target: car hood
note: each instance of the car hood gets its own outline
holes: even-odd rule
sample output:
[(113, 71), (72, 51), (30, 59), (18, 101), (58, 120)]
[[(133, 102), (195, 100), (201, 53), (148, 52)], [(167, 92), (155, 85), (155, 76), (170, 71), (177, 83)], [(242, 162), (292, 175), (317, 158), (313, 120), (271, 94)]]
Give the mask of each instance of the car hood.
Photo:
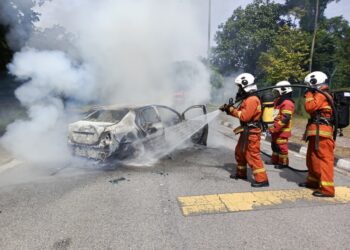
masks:
[(101, 122), (83, 121), (78, 121), (69, 125), (69, 135), (71, 140), (76, 143), (85, 144), (90, 145), (98, 143), (101, 135), (107, 128), (116, 124), (116, 123)]

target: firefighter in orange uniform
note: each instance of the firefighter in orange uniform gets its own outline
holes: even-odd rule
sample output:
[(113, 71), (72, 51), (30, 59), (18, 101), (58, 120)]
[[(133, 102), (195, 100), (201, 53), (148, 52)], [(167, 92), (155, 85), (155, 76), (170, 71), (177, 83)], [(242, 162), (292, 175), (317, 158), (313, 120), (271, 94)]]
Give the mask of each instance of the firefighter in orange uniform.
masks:
[(284, 86), (282, 87), (276, 88), (272, 91), (277, 98), (274, 103), (274, 124), (269, 129), (272, 138), (271, 147), (273, 152), (271, 162), (272, 165), (275, 165), (275, 168), (280, 169), (289, 166), (288, 149), (288, 139), (291, 135), (292, 121), (292, 116), (294, 112), (295, 107), (294, 102), (292, 99), (292, 88), (287, 86), (292, 85), (287, 81), (281, 81), (276, 84), (276, 86)]
[[(307, 181), (304, 183), (300, 183), (299, 186), (318, 189), (312, 193), (317, 197), (334, 197), (335, 193), (334, 186), (334, 151), (335, 143), (333, 139), (333, 129), (332, 116), (333, 112), (330, 104), (326, 97), (320, 93), (312, 91), (307, 91), (305, 95), (305, 110), (311, 115), (306, 129), (305, 138), (308, 142), (307, 155), (306, 164), (307, 162), (308, 174)], [(305, 81), (309, 86), (323, 91), (331, 98), (328, 87), (325, 83), (327, 79), (327, 75), (322, 72), (317, 71), (311, 73), (306, 76)]]
[(243, 73), (236, 78), (235, 81), (239, 88), (238, 94), (236, 98), (244, 98), (239, 108), (237, 108), (232, 105), (223, 105), (220, 109), (228, 114), (238, 118), (241, 125), (233, 131), (240, 136), (235, 149), (235, 156), (237, 164), (236, 174), (229, 177), (239, 179), (247, 179), (247, 164), (251, 167), (255, 180), (251, 184), (252, 187), (267, 187), (269, 184), (267, 173), (260, 155), (261, 153), (260, 148), (261, 130), (259, 121), (262, 113), (260, 99), (254, 95), (249, 95), (249, 93), (257, 90), (257, 86), (254, 82), (254, 76), (248, 73)]

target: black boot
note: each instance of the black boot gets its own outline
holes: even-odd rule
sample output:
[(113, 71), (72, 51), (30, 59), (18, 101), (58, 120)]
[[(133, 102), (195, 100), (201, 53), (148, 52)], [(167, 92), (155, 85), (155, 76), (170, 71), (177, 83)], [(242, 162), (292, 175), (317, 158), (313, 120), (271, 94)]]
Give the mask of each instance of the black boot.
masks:
[(299, 183), (298, 186), (300, 187), (307, 188), (308, 186), (306, 182), (302, 182), (304, 183)]
[(275, 165), (274, 168), (277, 169), (283, 169), (289, 166), (284, 165)]
[(247, 176), (239, 176), (235, 174), (231, 174), (230, 177), (232, 179), (234, 179), (239, 180), (237, 179), (247, 180)]
[(312, 194), (313, 196), (318, 197), (334, 197), (334, 193), (333, 195), (323, 194), (322, 192), (318, 191), (314, 191)]
[(258, 182), (254, 181), (255, 182), (251, 183), (251, 186), (254, 187), (258, 188), (263, 187), (268, 187), (269, 186), (269, 182), (267, 181), (262, 182)]
[(303, 188), (316, 189), (319, 187), (315, 186), (311, 186), (306, 182), (302, 182), (304, 183), (299, 183), (298, 186)]

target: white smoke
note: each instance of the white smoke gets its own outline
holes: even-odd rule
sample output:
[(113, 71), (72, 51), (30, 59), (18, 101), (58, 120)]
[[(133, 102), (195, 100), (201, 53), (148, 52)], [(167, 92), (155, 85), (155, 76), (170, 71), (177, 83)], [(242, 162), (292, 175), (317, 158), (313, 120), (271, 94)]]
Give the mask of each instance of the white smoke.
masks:
[[(205, 67), (199, 62), (198, 57), (205, 42), (200, 35), (201, 25), (196, 8), (197, 5), (190, 1), (164, 0), (141, 0), (137, 1), (123, 0), (71, 0), (54, 0), (44, 3), (41, 7), (37, 5), (35, 11), (41, 14), (35, 33), (31, 33), (25, 47), (15, 55), (13, 62), (9, 66), (10, 73), (27, 82), (16, 91), (16, 96), (28, 110), (29, 120), (16, 122), (8, 127), (7, 132), (2, 139), (2, 144), (18, 157), (33, 161), (56, 161), (60, 159), (69, 159), (69, 153), (66, 143), (66, 127), (71, 118), (66, 108), (67, 102), (80, 103), (89, 103), (93, 102), (102, 104), (123, 103), (152, 103), (173, 105), (175, 92), (179, 90), (179, 81), (186, 82), (182, 90), (187, 98), (181, 102), (186, 105), (204, 103), (210, 98), (209, 75)], [(190, 65), (192, 74), (180, 74), (174, 77), (174, 65), (182, 61)], [(55, 32), (48, 33), (53, 30), (63, 30), (62, 34)], [(69, 35), (70, 40), (63, 39)]]

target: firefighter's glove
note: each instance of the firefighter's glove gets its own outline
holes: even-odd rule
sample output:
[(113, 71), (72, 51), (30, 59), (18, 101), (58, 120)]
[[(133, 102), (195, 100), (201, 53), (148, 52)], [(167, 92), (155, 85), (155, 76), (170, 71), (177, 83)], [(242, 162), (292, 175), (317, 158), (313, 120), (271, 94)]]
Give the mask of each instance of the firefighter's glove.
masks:
[(227, 104), (223, 104), (223, 105), (219, 107), (219, 111), (220, 110), (223, 112), (225, 112), (227, 107)]
[(228, 115), (231, 115), (233, 111), (235, 108), (233, 104), (232, 102), (232, 104), (228, 104), (225, 111)]
[(268, 129), (270, 134), (272, 134), (276, 132), (274, 126), (270, 126), (272, 127), (268, 127), (270, 128)]
[(226, 112), (227, 115), (230, 115), (233, 109), (234, 109), (233, 104), (226, 104), (222, 105), (219, 109), (224, 112)]

